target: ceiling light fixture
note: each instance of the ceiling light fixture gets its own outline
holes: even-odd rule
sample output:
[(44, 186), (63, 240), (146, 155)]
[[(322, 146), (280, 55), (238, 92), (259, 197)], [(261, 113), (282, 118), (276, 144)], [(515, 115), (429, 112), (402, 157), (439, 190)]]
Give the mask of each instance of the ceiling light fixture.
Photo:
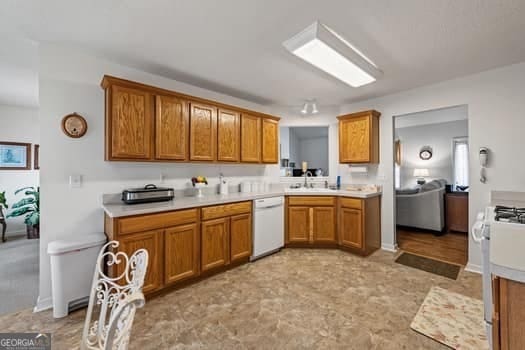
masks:
[(305, 102), (301, 111), (302, 114), (307, 114), (308, 112), (308, 102)]
[(291, 38), (282, 43), (290, 52), (311, 64), (336, 78), (353, 87), (359, 87), (373, 82), (383, 75), (375, 64), (341, 36), (331, 29), (320, 22), (316, 21), (305, 29)]
[(301, 110), (299, 111), (304, 115), (305, 115), (309, 113), (311, 114), (315, 114), (319, 113), (319, 109), (318, 109), (316, 100), (314, 99), (310, 99), (312, 100), (306, 100), (303, 105)]
[(310, 113), (315, 114), (319, 113), (319, 110), (318, 110), (316, 101), (314, 100), (312, 103), (312, 112)]

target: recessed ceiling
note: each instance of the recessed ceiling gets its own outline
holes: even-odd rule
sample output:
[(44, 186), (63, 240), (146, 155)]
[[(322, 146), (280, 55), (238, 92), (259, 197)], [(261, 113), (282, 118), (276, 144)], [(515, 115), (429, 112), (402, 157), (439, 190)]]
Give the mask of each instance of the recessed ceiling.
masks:
[[(525, 0), (492, 1), (488, 0), (393, 1), (389, 0), (312, 1), (296, 0), (193, 1), (95, 0), (88, 1), (54, 0), (39, 1), (7, 0), (0, 3), (0, 11), (11, 24), (36, 41), (50, 42), (83, 49), (140, 69), (263, 104), (298, 105), (306, 98), (317, 98), (320, 105), (334, 105), (358, 101), (478, 72), (492, 68), (524, 61), (523, 29), (525, 25)], [(385, 75), (377, 82), (358, 88), (351, 88), (290, 54), (281, 43), (316, 20), (320, 20), (344, 37), (378, 65)]]

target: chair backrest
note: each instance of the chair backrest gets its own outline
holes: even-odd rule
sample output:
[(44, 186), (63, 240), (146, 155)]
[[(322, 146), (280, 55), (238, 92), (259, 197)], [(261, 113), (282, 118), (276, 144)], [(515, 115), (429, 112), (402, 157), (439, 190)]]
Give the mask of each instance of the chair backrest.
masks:
[[(117, 349), (122, 350), (127, 348), (130, 334), (136, 310), (145, 304), (144, 296), (142, 290), (148, 263), (148, 252), (144, 249), (138, 249), (130, 258), (123, 252), (115, 252), (119, 245), (118, 241), (110, 241), (102, 247), (97, 259), (83, 333), (81, 349), (94, 349), (103, 350)], [(109, 277), (105, 272), (105, 266), (117, 272), (114, 277)]]

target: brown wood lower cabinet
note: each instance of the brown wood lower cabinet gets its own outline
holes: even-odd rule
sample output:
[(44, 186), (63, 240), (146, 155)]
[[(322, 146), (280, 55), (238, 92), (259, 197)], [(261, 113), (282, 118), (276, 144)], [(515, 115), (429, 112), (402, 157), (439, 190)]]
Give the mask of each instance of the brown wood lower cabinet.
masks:
[(251, 256), (252, 248), (252, 218), (251, 214), (242, 214), (240, 215), (232, 216), (230, 220), (230, 245), (231, 249), (230, 254), (230, 258), (231, 262), (235, 262), (244, 258), (248, 258)]
[(252, 228), (251, 202), (240, 202), (242, 203), (229, 204), (203, 208), (203, 217), (212, 217), (223, 216), (216, 219), (202, 221), (201, 228), (201, 264), (203, 272), (226, 266), (237, 261), (248, 260), (251, 254)]
[(362, 255), (367, 255), (380, 247), (381, 238), (380, 227), (380, 197), (375, 197), (364, 199), (342, 197), (338, 198), (327, 196), (288, 196), (286, 204), (286, 245), (291, 247), (296, 246), (332, 246), (336, 245)]
[(312, 222), (313, 226), (312, 233), (312, 239), (313, 243), (333, 243), (337, 242), (336, 229), (336, 207), (314, 207), (311, 211), (313, 217)]
[(381, 219), (380, 210), (380, 197), (375, 197), (363, 199), (341, 197), (339, 200), (339, 245), (352, 251), (364, 255), (368, 255), (381, 247), (381, 228), (380, 223)]
[(199, 269), (200, 241), (199, 228), (196, 222), (191, 224), (178, 226), (166, 229), (164, 233), (164, 254), (165, 268), (164, 281), (166, 285), (181, 281), (189, 278), (199, 276)]
[(522, 283), (498, 277), (493, 277), (493, 350), (520, 350), (525, 349), (525, 283)]
[[(148, 252), (148, 266), (143, 289), (143, 293), (149, 293), (157, 290), (163, 286), (162, 256), (162, 230), (155, 230), (153, 231), (144, 232), (128, 235), (124, 235), (119, 240), (120, 244), (117, 250), (124, 252), (129, 256), (139, 249), (146, 249)], [(119, 264), (118, 274), (122, 274), (124, 268), (123, 264)]]
[(219, 267), (228, 265), (230, 261), (229, 246), (229, 226), (230, 222), (229, 218), (221, 218), (202, 222), (201, 227), (201, 236), (202, 234), (201, 243), (201, 261), (202, 271), (207, 271)]
[(309, 244), (337, 244), (336, 225), (336, 209), (335, 204), (336, 202), (334, 197), (317, 197), (297, 196), (297, 197), (287, 197), (286, 234), (286, 243), (291, 246), (295, 243), (300, 245)]
[[(217, 271), (233, 263), (241, 263), (249, 259), (252, 249), (252, 210), (251, 201), (241, 202), (203, 208), (196, 208), (174, 211), (117, 218), (105, 217), (105, 232), (110, 240), (116, 240), (120, 242), (119, 250), (131, 255), (137, 250), (143, 248), (150, 254), (143, 292), (148, 295), (170, 286), (175, 286), (188, 281), (194, 280), (199, 277), (205, 272)], [(112, 276), (123, 273), (123, 265), (116, 268), (111, 268), (109, 272)], [(209, 219), (200, 221), (200, 217)]]
[(339, 217), (340, 215), (340, 236), (339, 241), (340, 245), (352, 248), (363, 249), (363, 243), (364, 233), (362, 227), (362, 213), (360, 209), (349, 208), (341, 207)]

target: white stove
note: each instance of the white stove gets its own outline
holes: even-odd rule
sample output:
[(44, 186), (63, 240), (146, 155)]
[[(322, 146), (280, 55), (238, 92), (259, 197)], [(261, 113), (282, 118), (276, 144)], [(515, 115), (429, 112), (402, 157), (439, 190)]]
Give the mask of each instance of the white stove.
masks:
[(480, 243), (482, 255), (484, 312), (488, 338), (492, 348), (492, 274), (503, 275), (515, 280), (525, 279), (525, 254), (523, 254), (525, 247), (525, 192), (508, 192), (492, 191), (491, 196), (491, 206), (487, 207), (484, 213), (479, 213), (476, 222), (472, 228), (472, 236), (474, 241)]

